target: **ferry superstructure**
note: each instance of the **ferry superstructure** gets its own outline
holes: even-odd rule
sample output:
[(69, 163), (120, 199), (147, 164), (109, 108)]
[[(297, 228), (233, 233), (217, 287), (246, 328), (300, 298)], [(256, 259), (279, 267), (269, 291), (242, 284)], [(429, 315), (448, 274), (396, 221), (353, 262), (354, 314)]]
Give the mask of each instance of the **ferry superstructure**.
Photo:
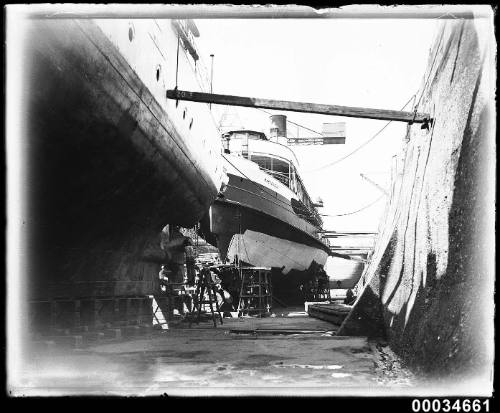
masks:
[(273, 126), (269, 139), (264, 132), (252, 130), (232, 130), (223, 134), (224, 152), (223, 156), (229, 181), (225, 190), (215, 201), (210, 210), (209, 219), (210, 233), (214, 234), (222, 257), (260, 267), (280, 268), (283, 274), (287, 274), (290, 270), (305, 271), (315, 262), (323, 266), (330, 252), (328, 244), (321, 236), (322, 220), (299, 175), (299, 163), (293, 151), (285, 143), (283, 125), (286, 125), (286, 117), (282, 115), (273, 115), (272, 120)]

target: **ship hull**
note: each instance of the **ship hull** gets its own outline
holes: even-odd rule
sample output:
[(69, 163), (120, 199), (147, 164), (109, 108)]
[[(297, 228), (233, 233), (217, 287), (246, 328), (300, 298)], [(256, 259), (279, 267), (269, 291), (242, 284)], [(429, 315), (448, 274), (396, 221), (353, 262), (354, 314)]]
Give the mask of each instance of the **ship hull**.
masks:
[[(167, 84), (175, 73), (176, 39), (170, 35), (169, 61), (164, 61), (153, 39), (155, 32), (135, 21), (135, 39), (129, 40), (127, 22), (96, 23), (88, 20), (26, 20), (24, 48), (19, 66), (24, 68), (19, 94), (24, 117), (25, 197), (27, 206), (23, 214), (25, 224), (23, 232), (27, 241), (23, 248), (30, 299), (41, 300), (57, 297), (132, 296), (152, 294), (156, 289), (156, 279), (162, 257), (159, 248), (159, 232), (168, 222), (190, 227), (202, 218), (215, 198), (220, 187), (221, 165), (216, 165), (219, 142), (215, 126), (211, 142), (202, 142), (196, 130), (203, 127), (202, 114), (197, 118), (195, 109), (185, 114), (186, 108), (167, 101), (164, 95), (162, 77), (156, 74), (157, 65), (163, 64), (162, 71), (168, 74)], [(185, 81), (189, 70), (181, 50), (181, 76)], [(141, 67), (141, 62), (147, 62), (150, 67)], [(188, 124), (194, 116), (194, 126)], [(206, 127), (204, 138), (210, 133)]]
[(243, 234), (235, 234), (232, 238), (229, 246), (227, 255), (230, 257), (238, 256), (241, 261), (248, 263), (256, 263), (260, 266), (272, 268), (279, 268), (285, 275), (292, 270), (301, 271), (305, 271), (310, 267), (313, 262), (323, 265), (326, 263), (328, 254), (323, 250), (315, 247), (308, 246), (299, 242), (295, 242), (274, 236), (261, 232), (252, 231), (247, 229)]
[[(345, 289), (354, 288), (361, 277), (365, 268), (365, 263), (353, 260), (348, 260), (336, 257), (329, 257), (325, 266), (325, 270), (329, 276), (330, 281), (329, 283), (331, 289)], [(351, 257), (359, 259), (367, 260), (367, 254), (359, 253), (361, 254), (352, 254)]]
[(223, 197), (219, 197), (210, 208), (210, 232), (215, 236), (221, 256), (233, 260), (236, 256), (245, 263), (256, 266), (279, 268), (285, 274), (292, 270), (303, 271), (307, 270), (313, 261), (324, 266), (330, 249), (316, 236), (321, 229), (299, 215), (300, 211), (297, 207), (295, 198), (287, 197), (279, 183), (257, 168), (246, 168), (250, 161), (232, 159), (228, 168), (229, 183)]

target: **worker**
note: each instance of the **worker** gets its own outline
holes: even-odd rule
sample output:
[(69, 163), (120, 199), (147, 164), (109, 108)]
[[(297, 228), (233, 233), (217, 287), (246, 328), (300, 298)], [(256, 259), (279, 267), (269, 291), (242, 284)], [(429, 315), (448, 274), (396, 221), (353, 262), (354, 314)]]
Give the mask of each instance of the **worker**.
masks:
[(167, 225), (163, 227), (161, 232), (160, 235), (160, 247), (164, 252), (166, 255), (166, 248), (170, 240), (170, 227), (167, 223)]
[(164, 243), (165, 256), (168, 267), (172, 272), (170, 282), (173, 283), (184, 283), (186, 258), (185, 247), (188, 246), (192, 246), (192, 242), (190, 238), (181, 234), (179, 226), (173, 226), (170, 235), (168, 243)]
[(331, 299), (330, 295), (329, 280), (328, 276), (324, 270), (322, 266), (318, 272), (317, 278), (318, 282), (318, 298), (321, 299)]
[(326, 290), (328, 287), (328, 283), (329, 281), (328, 276), (324, 270), (320, 270), (318, 276), (318, 286), (319, 290)]
[(160, 287), (160, 288), (162, 292), (166, 292), (167, 290), (166, 284), (168, 284), (169, 278), (168, 279), (169, 272), (166, 267), (165, 265), (162, 265), (159, 273)]
[(233, 303), (233, 299), (230, 293), (222, 288), (221, 286), (220, 288), (217, 292), (218, 294), (218, 298), (217, 296), (220, 311), (222, 312), (224, 316), (230, 316), (230, 312), (232, 312), (236, 311), (236, 310)]
[(352, 289), (348, 289), (346, 293), (346, 298), (344, 302), (344, 303), (348, 305), (352, 305), (355, 299), (355, 297), (353, 293)]
[(192, 243), (191, 239), (180, 232), (180, 226), (174, 225), (172, 227), (167, 241), (166, 234), (168, 230), (168, 226), (163, 229), (161, 235), (162, 239), (160, 244), (165, 254), (165, 259), (168, 269), (171, 271), (169, 279), (170, 289), (171, 293), (178, 296), (183, 296), (183, 300), (176, 299), (176, 307), (180, 314), (185, 313), (184, 308), (184, 287), (186, 275), (185, 274), (186, 270), (185, 266), (186, 262), (186, 256), (185, 247), (193, 244)]
[(196, 275), (195, 262), (195, 251), (193, 246), (191, 245), (186, 245), (185, 248), (185, 259), (187, 275), (187, 284), (194, 287)]

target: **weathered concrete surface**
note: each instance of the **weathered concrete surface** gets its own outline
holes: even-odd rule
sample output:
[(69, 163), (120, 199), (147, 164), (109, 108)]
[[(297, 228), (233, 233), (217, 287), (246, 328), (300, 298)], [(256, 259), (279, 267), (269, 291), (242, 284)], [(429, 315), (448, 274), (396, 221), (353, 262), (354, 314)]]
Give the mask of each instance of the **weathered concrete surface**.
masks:
[(451, 20), (443, 23), (430, 57), (417, 107), (420, 112), (430, 112), (435, 121), (430, 131), (421, 130), (419, 125), (409, 126), (405, 151), (399, 161), (399, 176), (394, 186), (371, 263), (360, 281), (358, 299), (351, 313), (339, 330), (339, 334), (361, 334), (367, 326), (378, 324), (381, 332), (385, 332), (392, 348), (411, 366), (437, 378), (463, 377), (484, 379), (491, 392), (491, 381), (493, 353), (494, 229), (495, 110), (494, 105), (495, 76), (494, 67), (496, 48), (493, 36), (492, 17), (472, 20)]
[[(383, 343), (373, 343), (362, 337), (336, 337), (320, 332), (331, 324), (304, 316), (264, 319), (247, 319), (231, 320), (215, 330), (208, 321), (198, 328), (173, 329), (153, 332), (139, 339), (121, 339), (105, 344), (99, 343), (87, 345), (82, 349), (70, 351), (58, 348), (48, 352), (33, 354), (27, 363), (20, 386), (12, 390), (16, 395), (83, 394), (152, 395), (167, 393), (169, 395), (183, 394), (194, 395), (220, 394), (247, 395), (263, 394), (272, 396), (281, 394), (294, 395), (308, 394), (329, 395), (342, 395), (411, 392), (414, 377), (400, 366), (400, 362)], [(272, 335), (267, 334), (245, 335), (231, 333), (233, 329), (246, 329), (265, 326), (285, 331), (293, 326), (297, 328), (318, 329), (318, 334)]]

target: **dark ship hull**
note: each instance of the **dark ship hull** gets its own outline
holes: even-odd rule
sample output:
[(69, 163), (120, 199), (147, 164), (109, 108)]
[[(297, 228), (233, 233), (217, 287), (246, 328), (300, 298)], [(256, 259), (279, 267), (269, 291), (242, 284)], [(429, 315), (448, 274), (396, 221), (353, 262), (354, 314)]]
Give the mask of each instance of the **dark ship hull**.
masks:
[[(206, 127), (212, 121), (207, 107), (179, 105), (165, 98), (166, 84), (175, 82), (177, 35), (170, 21), (105, 21), (50, 19), (28, 19), (23, 23), (24, 45), (19, 64), (23, 71), (18, 87), (23, 116), (24, 188), (26, 207), (23, 211), (23, 235), (26, 240), (22, 253), (28, 282), (27, 289), (30, 299), (43, 300), (62, 297), (133, 296), (153, 294), (159, 266), (159, 232), (168, 222), (190, 227), (201, 219), (218, 193), (223, 175), (220, 160), (220, 142), (214, 125)], [(180, 80), (194, 79), (190, 56), (181, 45), (178, 73)]]

